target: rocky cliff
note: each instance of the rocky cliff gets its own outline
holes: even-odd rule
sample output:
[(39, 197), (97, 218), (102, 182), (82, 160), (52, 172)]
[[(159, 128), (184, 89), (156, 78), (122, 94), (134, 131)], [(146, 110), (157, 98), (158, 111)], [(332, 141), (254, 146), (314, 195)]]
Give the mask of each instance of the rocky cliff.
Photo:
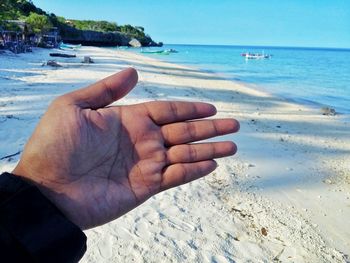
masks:
[[(64, 42), (75, 44), (80, 44), (90, 46), (130, 46), (131, 40), (135, 39), (135, 37), (119, 32), (108, 32), (108, 33), (86, 30), (80, 30), (70, 27), (65, 27), (60, 33), (61, 37)], [(163, 43), (157, 43), (150, 38), (149, 36), (145, 36), (145, 37), (141, 39), (137, 39), (141, 44), (143, 46), (161, 46)]]

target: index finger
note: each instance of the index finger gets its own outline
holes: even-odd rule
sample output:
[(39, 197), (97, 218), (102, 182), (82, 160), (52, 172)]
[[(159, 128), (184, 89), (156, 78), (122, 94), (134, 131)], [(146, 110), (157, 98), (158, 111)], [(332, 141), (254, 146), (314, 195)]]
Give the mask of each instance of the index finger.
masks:
[(204, 118), (208, 117), (213, 116), (217, 113), (215, 106), (211, 104), (200, 102), (192, 102), (170, 101), (156, 101), (152, 102), (144, 103), (149, 115), (156, 124), (161, 125), (177, 122), (196, 119)]

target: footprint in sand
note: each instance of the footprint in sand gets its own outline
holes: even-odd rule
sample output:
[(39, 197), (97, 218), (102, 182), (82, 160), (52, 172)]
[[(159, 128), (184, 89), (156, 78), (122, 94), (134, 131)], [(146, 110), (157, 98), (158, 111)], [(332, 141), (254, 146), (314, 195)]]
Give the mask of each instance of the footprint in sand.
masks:
[(174, 240), (181, 241), (179, 240), (186, 241), (192, 239), (192, 235), (196, 228), (191, 224), (185, 222), (180, 219), (178, 219), (174, 217), (171, 218), (168, 218), (164, 220), (163, 221), (161, 235), (167, 238)]
[(155, 233), (152, 231), (157, 231), (157, 229), (153, 229), (155, 228), (147, 222), (146, 222), (143, 220), (136, 223), (134, 231), (133, 231), (135, 235), (143, 239), (147, 239), (151, 238), (152, 233)]
[(106, 235), (101, 241), (99, 245), (98, 243), (98, 249), (100, 254), (102, 258), (107, 259), (111, 258), (113, 255), (112, 250), (112, 246), (113, 242), (112, 241), (113, 237), (109, 235)]

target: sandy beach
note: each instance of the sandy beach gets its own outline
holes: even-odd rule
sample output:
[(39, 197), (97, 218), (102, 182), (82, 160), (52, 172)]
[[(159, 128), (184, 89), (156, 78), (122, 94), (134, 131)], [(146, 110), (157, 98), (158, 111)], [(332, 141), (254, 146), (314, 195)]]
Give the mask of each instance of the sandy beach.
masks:
[[(239, 152), (233, 157), (219, 160), (217, 170), (207, 177), (156, 196), (126, 215), (104, 226), (85, 231), (88, 238), (88, 250), (81, 262), (313, 262), (350, 262), (350, 135), (350, 120), (348, 115), (325, 116), (317, 109), (290, 102), (262, 92), (255, 86), (227, 80), (217, 74), (202, 72), (197, 69), (164, 62), (126, 51), (88, 47), (75, 51), (77, 58), (59, 58), (55, 60), (63, 67), (42, 66), (49, 58), (50, 50), (35, 49), (33, 53), (16, 55), (10, 53), (0, 54), (0, 172), (12, 171), (19, 159), (25, 143), (50, 102), (59, 95), (87, 85), (129, 66), (135, 67), (139, 73), (139, 85), (126, 97), (115, 105), (139, 103), (154, 100), (173, 100), (202, 101), (214, 104), (218, 110), (218, 117), (237, 118), (241, 124), (240, 133), (222, 138), (237, 142)], [(83, 56), (91, 56), (95, 64), (82, 64)]]

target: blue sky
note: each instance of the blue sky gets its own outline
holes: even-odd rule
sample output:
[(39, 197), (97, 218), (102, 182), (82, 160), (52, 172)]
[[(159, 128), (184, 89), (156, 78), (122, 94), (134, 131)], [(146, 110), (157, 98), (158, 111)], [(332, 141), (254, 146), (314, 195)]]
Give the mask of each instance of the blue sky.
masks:
[(33, 0), (34, 4), (46, 11), (72, 19), (91, 19), (112, 21), (121, 24), (127, 24), (144, 26), (147, 33), (151, 35), (154, 40), (175, 44), (210, 44), (233, 45), (262, 45), (285, 46), (322, 47), (331, 47), (350, 48), (350, 0), (295, 0), (291, 1), (281, 0), (196, 0), (164, 0), (160, 1), (154, 0), (126, 0), (122, 1), (114, 0)]

